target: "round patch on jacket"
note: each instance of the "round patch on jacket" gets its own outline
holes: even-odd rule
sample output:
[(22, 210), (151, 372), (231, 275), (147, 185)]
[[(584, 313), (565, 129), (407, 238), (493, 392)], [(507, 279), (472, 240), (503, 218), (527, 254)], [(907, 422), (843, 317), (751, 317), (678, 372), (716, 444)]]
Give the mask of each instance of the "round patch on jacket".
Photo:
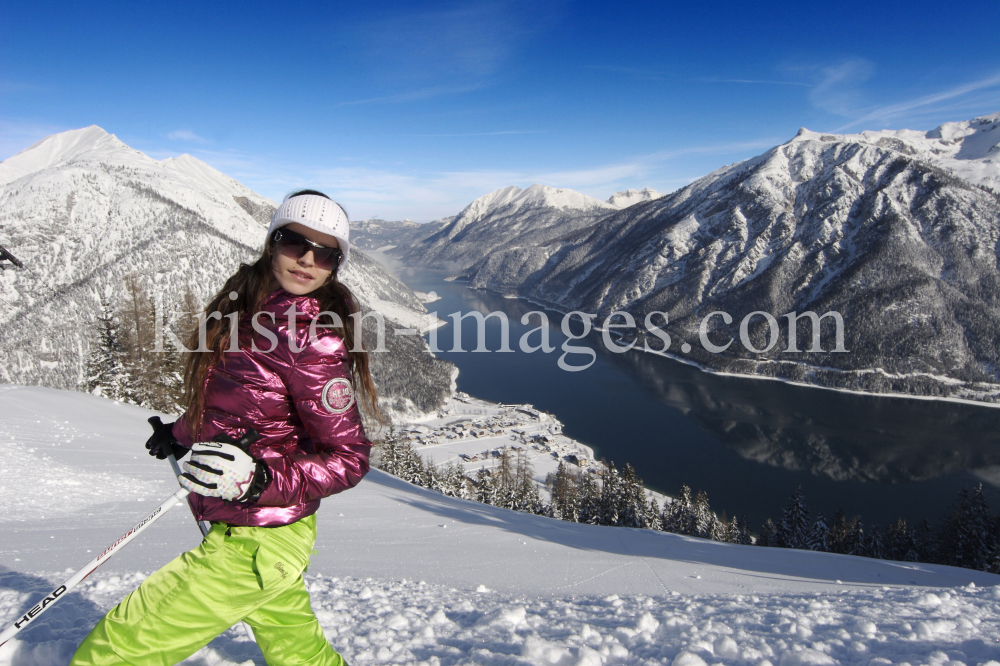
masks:
[(328, 412), (335, 414), (342, 414), (349, 410), (353, 405), (355, 401), (355, 397), (353, 388), (349, 380), (345, 378), (335, 378), (326, 383), (322, 391), (321, 396), (323, 405)]

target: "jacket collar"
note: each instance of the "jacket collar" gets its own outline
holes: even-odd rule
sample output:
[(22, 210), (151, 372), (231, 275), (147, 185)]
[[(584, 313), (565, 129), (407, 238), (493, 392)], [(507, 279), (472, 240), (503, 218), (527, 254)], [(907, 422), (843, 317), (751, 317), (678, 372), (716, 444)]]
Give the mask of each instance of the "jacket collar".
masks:
[(290, 305), (295, 304), (297, 311), (310, 317), (315, 317), (320, 311), (318, 299), (310, 295), (293, 295), (282, 288), (281, 287), (267, 296), (261, 306), (262, 310), (268, 310), (280, 315), (284, 313)]

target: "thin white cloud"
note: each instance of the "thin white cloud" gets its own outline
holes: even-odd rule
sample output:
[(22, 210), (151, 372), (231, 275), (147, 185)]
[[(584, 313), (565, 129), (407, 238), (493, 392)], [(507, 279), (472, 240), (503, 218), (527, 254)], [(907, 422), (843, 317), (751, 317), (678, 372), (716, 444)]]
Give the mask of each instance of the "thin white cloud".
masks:
[(438, 96), (464, 93), (479, 89), (479, 85), (456, 86), (437, 86), (386, 96), (338, 102), (337, 107), (371, 104), (394, 104), (422, 100)]
[(427, 220), (457, 213), (472, 200), (489, 192), (510, 185), (525, 187), (533, 183), (574, 189), (603, 200), (613, 192), (632, 187), (673, 188), (688, 183), (692, 178), (667, 177), (664, 171), (680, 157), (695, 155), (743, 155), (774, 146), (779, 140), (765, 139), (759, 141), (691, 146), (643, 155), (619, 162), (580, 169), (551, 171), (528, 171), (506, 170), (441, 172), (425, 174), (402, 173), (388, 169), (341, 167), (304, 174), (296, 184), (313, 184), (347, 206), (352, 212), (352, 219), (368, 217)]
[[(354, 33), (365, 38), (356, 46), (367, 54), (367, 60), (377, 62), (389, 80), (413, 80), (429, 76), (434, 72), (451, 82), (477, 80), (495, 73), (530, 39), (550, 29), (558, 28), (559, 20), (566, 10), (562, 1), (538, 3), (521, 0), (500, 0), (492, 2), (461, 3), (429, 9), (391, 8), (379, 13), (376, 22), (355, 26)], [(378, 39), (370, 39), (369, 35), (378, 35)]]
[(861, 85), (872, 77), (875, 68), (873, 63), (863, 58), (851, 58), (839, 63), (821, 68), (818, 73), (818, 80), (809, 93), (809, 100), (816, 107), (833, 114), (850, 117), (856, 114), (856, 110), (861, 106)]
[[(665, 193), (692, 181), (686, 172), (699, 168), (682, 159), (686, 157), (704, 155), (726, 156), (729, 162), (756, 154), (778, 143), (779, 139), (767, 138), (756, 141), (698, 145), (638, 155), (615, 162), (565, 170), (482, 170), (423, 172), (396, 165), (365, 165), (329, 167), (304, 165), (236, 151), (191, 150), (193, 155), (265, 196), (279, 202), (288, 192), (307, 187), (318, 188), (346, 206), (352, 220), (366, 218), (432, 220), (457, 213), (475, 198), (508, 185), (523, 187), (536, 183), (573, 189), (603, 200), (614, 192), (630, 188), (652, 187)], [(176, 155), (176, 151), (139, 147), (156, 159)]]
[(193, 143), (204, 144), (210, 143), (208, 140), (187, 129), (178, 129), (167, 134), (166, 137), (171, 140), (176, 141), (181, 141)]
[(533, 176), (534, 182), (576, 189), (614, 189), (623, 179), (635, 179), (647, 177), (677, 158), (691, 155), (738, 154), (769, 148), (780, 142), (776, 139), (764, 139), (754, 141), (684, 147), (638, 156), (629, 161), (586, 169), (541, 173)]
[(978, 80), (963, 84), (935, 93), (893, 104), (877, 107), (869, 111), (864, 115), (834, 130), (838, 132), (874, 121), (886, 121), (910, 115), (916, 110), (924, 111), (937, 110), (944, 108), (956, 108), (954, 104), (944, 106), (942, 102), (952, 101), (975, 92), (992, 89), (998, 89), (998, 93), (993, 98), (1000, 104), (1000, 72)]
[[(638, 68), (600, 65), (588, 65), (584, 68), (601, 71), (628, 74), (635, 78), (652, 81), (666, 81), (670, 80), (681, 81), (677, 76), (670, 75), (663, 72)], [(812, 87), (810, 83), (799, 81), (783, 80), (737, 78), (707, 77), (706, 78), (684, 79), (704, 83), (728, 83), (762, 85), (783, 85), (801, 87)]]
[(703, 79), (707, 82), (720, 83), (754, 84), (773, 85), (784, 85), (806, 87), (810, 87), (809, 83), (796, 81), (768, 80), (764, 79), (760, 80), (754, 79)]
[(585, 68), (590, 69), (609, 72), (627, 74), (642, 80), (657, 81), (665, 81), (673, 78), (661, 72), (653, 70), (647, 70), (639, 68), (617, 66), (599, 65), (586, 65)]
[(469, 133), (433, 134), (414, 134), (409, 136), (422, 137), (440, 137), (444, 138), (453, 137), (499, 136), (534, 134), (542, 134), (547, 132), (539, 130), (511, 130), (509, 131), (477, 132)]

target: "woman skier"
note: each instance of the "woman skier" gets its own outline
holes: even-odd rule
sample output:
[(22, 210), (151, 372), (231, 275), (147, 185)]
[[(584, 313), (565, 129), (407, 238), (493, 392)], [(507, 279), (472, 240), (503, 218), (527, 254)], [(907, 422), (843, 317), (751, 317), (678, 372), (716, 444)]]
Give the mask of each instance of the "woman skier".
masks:
[(303, 578), (316, 538), (316, 513), (321, 499), (355, 486), (367, 472), (370, 443), (363, 428), (358, 402), (374, 421), (381, 422), (366, 352), (361, 349), (356, 299), (337, 278), (350, 253), (348, 219), (342, 208), (320, 192), (305, 190), (288, 196), (273, 215), (262, 255), (253, 265), (242, 265), (207, 306), (205, 332), (193, 332), (185, 365), (186, 413), (177, 423), (161, 425), (146, 444), (152, 456), (192, 454), (180, 479), (195, 517), (213, 525), (200, 546), (179, 556), (147, 579), (97, 624), (72, 657), (72, 666), (124, 664), (170, 666), (186, 658), (241, 619), (249, 624), (268, 664), (339, 666), (345, 662), (326, 640), (312, 609)]

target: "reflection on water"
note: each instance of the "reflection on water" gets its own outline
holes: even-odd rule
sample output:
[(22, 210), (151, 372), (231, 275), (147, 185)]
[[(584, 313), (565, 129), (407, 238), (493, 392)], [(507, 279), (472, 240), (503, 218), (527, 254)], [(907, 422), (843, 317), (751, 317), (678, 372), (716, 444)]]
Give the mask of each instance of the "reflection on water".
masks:
[[(530, 402), (557, 415), (566, 425), (566, 432), (620, 465), (630, 461), (651, 488), (675, 494), (682, 482), (707, 491), (716, 510), (747, 515), (755, 525), (768, 516), (777, 518), (795, 486), (801, 483), (812, 506), (829, 514), (839, 508), (882, 524), (901, 516), (915, 520), (939, 517), (962, 486), (985, 481), (991, 506), (1000, 509), (1000, 409), (953, 403), (857, 395), (795, 386), (774, 381), (712, 375), (676, 361), (645, 353), (612, 354), (604, 348), (599, 334), (570, 344), (588, 346), (597, 352), (597, 361), (584, 372), (569, 373), (555, 367), (565, 337), (559, 329), (560, 314), (549, 312), (552, 353), (440, 353), (460, 367), (459, 388), (479, 397), (506, 402)], [(426, 271), (409, 271), (401, 276), (413, 289), (434, 290), (443, 298), (430, 306), (443, 318), (455, 311), (504, 312), (509, 317), (511, 347), (517, 351), (519, 337), (538, 325), (535, 317), (527, 327), (519, 323), (523, 314), (540, 308), (531, 304), (441, 281), (441, 275)], [(469, 317), (462, 325), (463, 348), (474, 349), (477, 329)], [(500, 347), (500, 325), (492, 318), (487, 325), (487, 346), (494, 351)], [(446, 351), (452, 347), (451, 325), (440, 329), (438, 347)], [(572, 364), (585, 364), (588, 359), (582, 353), (570, 358)], [(537, 346), (540, 336), (536, 332), (530, 341)]]
[(852, 480), (894, 483), (925, 480), (961, 471), (981, 469), (1000, 464), (1000, 409), (953, 403), (866, 396), (798, 387), (771, 381), (751, 381), (711, 375), (689, 367), (677, 367), (677, 363), (643, 354), (629, 354), (616, 358), (648, 390), (714, 435), (728, 448), (747, 459), (796, 471), (804, 470), (839, 481)]

